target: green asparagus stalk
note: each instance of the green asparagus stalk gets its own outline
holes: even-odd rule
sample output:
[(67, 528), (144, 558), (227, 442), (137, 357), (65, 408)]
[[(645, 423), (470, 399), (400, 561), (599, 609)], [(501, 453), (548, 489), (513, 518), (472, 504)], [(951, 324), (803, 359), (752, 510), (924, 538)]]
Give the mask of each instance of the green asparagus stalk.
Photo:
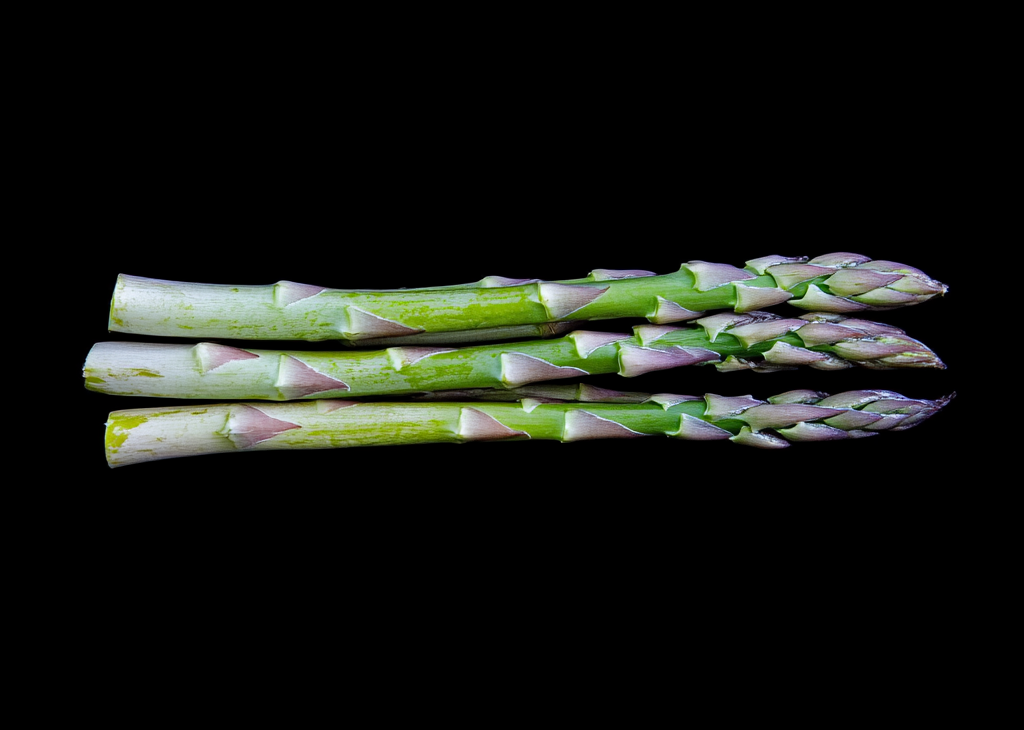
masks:
[(211, 343), (195, 345), (127, 342), (100, 342), (89, 352), (83, 372), (88, 389), (119, 395), (216, 399), (280, 400), (402, 394), (464, 388), (513, 388), (534, 382), (612, 373), (632, 377), (656, 370), (713, 362), (722, 370), (750, 369), (768, 371), (804, 364), (817, 369), (834, 370), (857, 366), (881, 369), (912, 367), (943, 368), (943, 363), (929, 348), (892, 326), (835, 315), (812, 314), (790, 319), (762, 311), (745, 314), (723, 313), (700, 319), (693, 326), (641, 325), (633, 328), (634, 335), (577, 330), (562, 338), (469, 347), (397, 347), (374, 351), (286, 351), (239, 348)]
[(284, 449), (319, 449), (361, 446), (502, 440), (548, 439), (569, 442), (594, 439), (663, 436), (695, 441), (728, 439), (741, 444), (770, 449), (789, 447), (790, 442), (832, 440), (872, 436), (883, 430), (901, 431), (915, 426), (941, 409), (950, 399), (914, 400), (889, 391), (854, 391), (832, 395), (800, 389), (762, 401), (746, 396), (735, 397), (656, 394), (639, 403), (553, 403), (530, 399), (515, 403), (479, 402), (447, 403), (361, 403), (339, 399), (271, 404), (228, 403), (205, 406), (132, 409), (112, 412), (106, 425), (105, 452), (110, 467), (199, 454)]
[(390, 337), (369, 338), (355, 341), (345, 340), (337, 341), (344, 346), (361, 348), (436, 345), (463, 345), (471, 343), (524, 339), (550, 338), (568, 333), (576, 327), (576, 323), (572, 321), (563, 321), (539, 324), (501, 326), (448, 332), (423, 332), (418, 334)]
[(263, 286), (236, 286), (167, 281), (120, 275), (113, 294), (108, 327), (111, 331), (160, 336), (286, 340), (361, 340), (554, 322), (637, 317), (661, 324), (698, 319), (711, 310), (730, 309), (743, 314), (786, 301), (805, 310), (840, 313), (914, 305), (946, 291), (946, 287), (914, 267), (843, 252), (814, 258), (769, 256), (746, 262), (746, 269), (696, 260), (682, 265), (676, 273), (660, 275), (638, 270), (596, 270), (584, 279), (555, 282), (489, 277), (472, 285), (373, 291), (342, 290), (285, 281)]

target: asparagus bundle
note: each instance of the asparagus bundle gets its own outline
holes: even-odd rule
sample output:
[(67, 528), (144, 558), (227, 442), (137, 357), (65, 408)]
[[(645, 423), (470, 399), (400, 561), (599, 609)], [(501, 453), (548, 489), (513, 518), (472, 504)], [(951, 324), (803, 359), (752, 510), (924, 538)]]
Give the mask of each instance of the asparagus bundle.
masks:
[(734, 397), (655, 394), (640, 403), (580, 402), (554, 402), (528, 398), (518, 402), (361, 403), (347, 400), (325, 400), (271, 404), (232, 403), (205, 406), (133, 409), (111, 412), (106, 429), (106, 457), (110, 467), (190, 455), (281, 449), (318, 449), (360, 446), (504, 440), (548, 439), (566, 442), (610, 438), (634, 438), (657, 435), (696, 441), (725, 439), (760, 448), (783, 448), (800, 441), (823, 441), (870, 436), (885, 430), (900, 431), (915, 426), (941, 409), (950, 399), (914, 400), (889, 391), (852, 391), (834, 395), (799, 389), (762, 401), (746, 396)]
[(747, 261), (744, 270), (727, 264), (691, 261), (672, 274), (658, 275), (648, 271), (595, 269), (584, 279), (554, 282), (488, 277), (471, 285), (374, 291), (340, 290), (285, 281), (263, 286), (237, 286), (166, 281), (121, 275), (114, 289), (108, 327), (112, 331), (161, 336), (287, 340), (345, 340), (357, 342), (423, 334), (476, 331), (471, 337), (496, 339), (510, 336), (506, 327), (637, 316), (661, 324), (697, 319), (710, 310), (731, 309), (742, 314), (787, 301), (804, 310), (839, 313), (915, 305), (947, 290), (917, 268), (843, 252), (813, 258), (772, 256)]
[(99, 343), (89, 352), (83, 372), (87, 388), (111, 394), (186, 398), (280, 400), (402, 394), (461, 388), (513, 388), (534, 382), (609, 373), (632, 377), (656, 370), (714, 362), (719, 369), (770, 371), (805, 364), (818, 369), (833, 370), (859, 366), (880, 369), (911, 367), (943, 368), (943, 363), (929, 348), (893, 326), (835, 315), (810, 314), (791, 319), (764, 312), (722, 313), (697, 320), (696, 326), (641, 325), (633, 328), (634, 335), (576, 330), (563, 338), (460, 348), (402, 346), (376, 351), (341, 352), (257, 350), (203, 342), (196, 345), (122, 342)]

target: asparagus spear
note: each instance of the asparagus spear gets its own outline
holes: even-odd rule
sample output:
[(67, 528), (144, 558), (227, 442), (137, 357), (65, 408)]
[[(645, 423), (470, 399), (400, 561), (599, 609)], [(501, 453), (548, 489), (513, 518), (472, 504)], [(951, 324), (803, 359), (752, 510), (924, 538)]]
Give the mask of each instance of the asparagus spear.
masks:
[(656, 275), (647, 271), (594, 270), (586, 279), (552, 282), (489, 277), (472, 285), (374, 291), (340, 290), (285, 281), (263, 286), (236, 286), (167, 281), (119, 275), (112, 299), (108, 328), (112, 331), (161, 336), (287, 340), (372, 340), (380, 338), (576, 320), (642, 317), (658, 325), (700, 318), (707, 310), (730, 309), (743, 314), (786, 301), (805, 310), (839, 313), (913, 305), (945, 292), (947, 288), (914, 267), (843, 252), (814, 258), (770, 256), (748, 261), (745, 268), (693, 260), (672, 274)]
[(512, 388), (534, 382), (610, 373), (631, 377), (655, 370), (713, 362), (722, 370), (754, 369), (759, 370), (789, 369), (802, 363), (818, 369), (834, 370), (858, 366), (880, 369), (907, 367), (945, 367), (933, 351), (892, 326), (835, 315), (812, 314), (790, 319), (762, 311), (745, 314), (723, 313), (697, 320), (695, 326), (640, 325), (632, 335), (578, 330), (562, 338), (469, 347), (398, 347), (375, 351), (285, 351), (238, 348), (208, 342), (196, 345), (128, 342), (99, 342), (88, 354), (83, 372), (89, 389), (119, 395), (220, 399), (284, 400), (401, 394), (462, 388)]
[(447, 403), (360, 403), (343, 399), (273, 404), (218, 404), (206, 406), (131, 409), (112, 412), (106, 425), (105, 450), (109, 467), (191, 455), (277, 449), (317, 449), (361, 446), (496, 440), (550, 439), (565, 442), (609, 438), (632, 438), (660, 435), (689, 440), (730, 440), (742, 444), (769, 449), (789, 447), (790, 442), (832, 440), (870, 436), (884, 430), (900, 431), (913, 427), (943, 408), (952, 396), (935, 400), (914, 400), (889, 391), (853, 391), (832, 395), (799, 389), (760, 402), (750, 396), (728, 397), (710, 394), (700, 397), (666, 394), (651, 395), (641, 403), (550, 403), (528, 398), (516, 403), (477, 402)]

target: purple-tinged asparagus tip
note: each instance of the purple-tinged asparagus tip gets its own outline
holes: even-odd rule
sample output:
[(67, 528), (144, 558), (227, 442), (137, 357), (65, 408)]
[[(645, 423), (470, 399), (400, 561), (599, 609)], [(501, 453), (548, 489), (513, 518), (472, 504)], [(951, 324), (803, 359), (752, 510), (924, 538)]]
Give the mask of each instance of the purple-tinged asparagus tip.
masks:
[(948, 292), (948, 287), (940, 282), (929, 279), (923, 279), (909, 275), (904, 277), (895, 283), (889, 285), (889, 288), (904, 292), (911, 294), (932, 296), (939, 295), (943, 295)]
[(790, 345), (778, 340), (764, 355), (765, 360), (770, 363), (780, 365), (808, 365), (828, 360), (830, 356), (826, 353), (815, 352), (807, 349)]
[(817, 405), (838, 408), (856, 408), (883, 399), (890, 398), (903, 399), (902, 395), (893, 391), (883, 390), (853, 390), (843, 392), (823, 398)]
[(883, 336), (877, 338), (837, 342), (833, 346), (836, 353), (842, 357), (866, 366), (880, 368), (903, 367), (927, 367), (944, 369), (945, 365), (935, 353), (917, 340), (901, 336), (893, 337)]
[(900, 274), (892, 274), (861, 268), (848, 268), (839, 270), (823, 282), (829, 289), (832, 294), (839, 296), (850, 296), (863, 294), (896, 282), (904, 277)]
[(809, 263), (823, 266), (834, 267), (849, 267), (854, 266), (871, 261), (870, 257), (848, 252), (834, 252), (810, 259)]
[(783, 437), (792, 442), (823, 441), (841, 440), (849, 438), (847, 431), (824, 424), (814, 423), (799, 423), (791, 427), (778, 430)]
[(882, 335), (906, 335), (903, 330), (893, 325), (845, 316), (841, 314), (818, 312), (811, 312), (798, 317), (813, 323), (827, 323), (853, 329), (865, 334), (877, 336)]
[(870, 260), (859, 265), (860, 268), (868, 269), (883, 272), (895, 272), (914, 276), (923, 279), (930, 280), (930, 277), (923, 271), (915, 267), (900, 263), (886, 260)]
[(772, 404), (800, 404), (809, 403), (814, 404), (829, 395), (823, 392), (807, 389), (798, 389), (785, 392), (768, 398), (768, 402)]
[(955, 396), (955, 392), (949, 396), (933, 402), (933, 407), (925, 408), (916, 413), (912, 414), (897, 426), (894, 430), (899, 431), (906, 430), (916, 426), (934, 415), (940, 410), (947, 405), (950, 400)]
[(765, 404), (752, 407), (735, 416), (749, 425), (755, 433), (765, 429), (775, 429), (789, 427), (804, 421), (819, 420), (840, 415), (843, 410), (807, 404)]
[(867, 338), (869, 334), (847, 326), (825, 322), (812, 322), (799, 328), (796, 333), (807, 347), (831, 344), (841, 341)]
[(864, 427), (864, 430), (871, 431), (880, 431), (889, 430), (899, 426), (901, 422), (910, 417), (909, 414), (894, 413), (892, 414), (882, 414), (882, 418), (875, 422)]
[(879, 288), (863, 294), (850, 297), (856, 301), (877, 308), (889, 308), (905, 306), (920, 301), (921, 297), (916, 295), (885, 288)]
[(836, 416), (825, 420), (826, 424), (848, 431), (856, 429), (862, 429), (871, 424), (881, 419), (883, 415), (852, 409), (848, 409)]

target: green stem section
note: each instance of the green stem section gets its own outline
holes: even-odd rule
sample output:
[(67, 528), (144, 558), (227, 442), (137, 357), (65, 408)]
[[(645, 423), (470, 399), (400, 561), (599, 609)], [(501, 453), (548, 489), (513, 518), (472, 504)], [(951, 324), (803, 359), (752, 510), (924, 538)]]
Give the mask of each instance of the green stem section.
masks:
[(192, 408), (172, 407), (112, 411), (106, 426), (105, 451), (110, 467), (184, 456), (242, 451), (318, 449), (360, 446), (540, 439), (567, 442), (597, 439), (665, 436), (687, 440), (729, 440), (761, 448), (783, 448), (793, 441), (820, 441), (872, 436), (883, 430), (906, 430), (931, 416), (948, 402), (949, 397), (935, 401), (913, 400), (885, 391), (856, 391), (835, 396), (809, 391), (793, 391), (765, 401), (709, 394), (701, 398), (660, 394), (640, 403), (547, 403), (529, 399), (516, 403), (359, 403), (340, 399), (274, 404), (219, 404)]
[(688, 327), (645, 325), (635, 327), (633, 335), (578, 331), (561, 338), (469, 347), (397, 347), (373, 351), (287, 351), (238, 348), (210, 343), (194, 345), (122, 342), (99, 343), (89, 352), (84, 369), (86, 388), (110, 394), (157, 397), (264, 400), (287, 400), (406, 394), (468, 388), (513, 388), (536, 382), (611, 373), (632, 377), (652, 371), (713, 362), (723, 369), (776, 369), (805, 364), (822, 369), (839, 369), (858, 365), (877, 368), (914, 367), (941, 367), (941, 362), (929, 349), (890, 326), (835, 316), (825, 323), (815, 318), (784, 319), (768, 313), (714, 315)]
[(549, 338), (567, 333), (575, 328), (575, 323), (569, 321), (530, 325), (517, 325), (444, 332), (426, 332), (412, 335), (363, 339), (356, 341), (342, 340), (338, 342), (343, 346), (365, 348), (380, 347), (451, 345), (467, 345), (473, 343)]
[(786, 301), (803, 308), (836, 313), (914, 305), (946, 290), (914, 268), (850, 254), (830, 254), (803, 264), (806, 259), (772, 256), (747, 262), (747, 268), (694, 261), (669, 274), (597, 270), (584, 279), (555, 282), (533, 281), (509, 284), (512, 280), (490, 277), (472, 285), (371, 291), (333, 289), (284, 281), (264, 286), (235, 286), (167, 281), (120, 275), (114, 290), (108, 328), (113, 331), (160, 336), (279, 340), (361, 340), (572, 321), (633, 317), (661, 324), (699, 318), (705, 311), (726, 309), (745, 313)]

